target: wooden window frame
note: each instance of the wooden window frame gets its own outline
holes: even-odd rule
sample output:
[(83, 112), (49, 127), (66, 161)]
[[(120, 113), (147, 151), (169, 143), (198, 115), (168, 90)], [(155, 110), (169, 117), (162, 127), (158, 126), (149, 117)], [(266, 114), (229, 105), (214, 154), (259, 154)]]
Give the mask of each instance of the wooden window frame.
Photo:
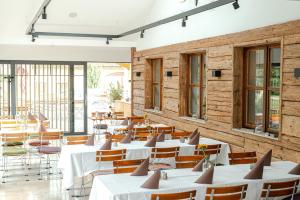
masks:
[[(155, 58), (157, 59), (152, 59), (150, 60), (151, 70), (150, 69), (151, 73), (151, 108), (154, 109), (155, 109), (154, 102), (154, 96), (153, 91), (154, 85), (159, 85), (159, 90), (160, 98), (159, 109), (161, 112), (162, 108), (162, 101), (163, 91), (162, 93), (163, 85), (163, 59), (161, 58)], [(154, 82), (153, 79), (153, 73), (154, 69), (153, 69), (154, 67), (153, 62), (156, 61), (157, 61), (160, 60), (160, 81), (158, 82)]]
[[(206, 73), (204, 66), (207, 63), (205, 62), (204, 62), (206, 58), (206, 53), (204, 52), (200, 52), (202, 53), (196, 53), (188, 54), (188, 67), (186, 68), (187, 72), (187, 91), (186, 95), (187, 99), (186, 104), (187, 111), (186, 112), (187, 116), (192, 117), (192, 114), (190, 109), (191, 99), (191, 94), (192, 88), (197, 87), (199, 88), (199, 101), (198, 110), (199, 116), (197, 116), (197, 118), (202, 119), (204, 119), (206, 115), (204, 115), (203, 106), (203, 97), (204, 93), (203, 90), (204, 88), (206, 92), (207, 90), (207, 83), (203, 84), (204, 74), (205, 73)], [(198, 84), (192, 84), (191, 81), (191, 62), (192, 56), (200, 56), (200, 65), (198, 66), (200, 69), (199, 80)], [(207, 78), (207, 73), (206, 76)]]
[[(270, 80), (271, 62), (271, 49), (276, 48), (280, 48), (281, 50), (281, 45), (279, 44), (270, 44), (268, 45), (262, 45), (253, 47), (245, 48), (244, 51), (244, 64), (245, 68), (243, 90), (243, 125), (246, 129), (247, 128), (255, 129), (257, 127), (255, 125), (247, 123), (248, 109), (248, 92), (251, 91), (263, 91), (263, 120), (262, 118), (263, 125), (262, 123), (263, 132), (267, 132), (276, 134), (278, 135), (280, 130), (276, 130), (269, 127), (269, 123), (268, 121), (270, 116), (269, 115), (270, 94), (273, 90), (279, 93), (279, 97), (281, 96), (280, 91), (280, 85), (278, 88), (272, 87), (268, 84), (270, 84)], [(249, 62), (249, 54), (251, 50), (258, 50), (263, 48), (264, 52), (264, 69), (263, 86), (250, 86), (248, 82), (249, 76), (249, 69), (250, 71)], [(281, 70), (282, 70), (282, 63), (280, 63)], [(281, 57), (280, 60), (281, 62)]]

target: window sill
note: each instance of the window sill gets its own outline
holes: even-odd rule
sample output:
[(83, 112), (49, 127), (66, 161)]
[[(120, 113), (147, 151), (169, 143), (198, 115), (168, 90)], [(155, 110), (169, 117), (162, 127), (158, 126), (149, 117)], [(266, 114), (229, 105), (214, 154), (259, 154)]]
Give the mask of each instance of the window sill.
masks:
[(160, 110), (150, 109), (145, 109), (145, 112), (148, 112), (154, 114), (162, 114), (164, 113)]
[(205, 124), (206, 122), (206, 120), (202, 119), (192, 118), (194, 117), (181, 116), (183, 117), (178, 117), (181, 119), (193, 122)]
[(253, 129), (241, 128), (234, 128), (231, 130), (238, 132), (247, 134), (257, 136), (262, 137), (273, 140), (279, 140), (279, 138), (277, 138), (274, 136), (270, 136), (270, 134), (273, 134), (268, 132), (255, 133)]

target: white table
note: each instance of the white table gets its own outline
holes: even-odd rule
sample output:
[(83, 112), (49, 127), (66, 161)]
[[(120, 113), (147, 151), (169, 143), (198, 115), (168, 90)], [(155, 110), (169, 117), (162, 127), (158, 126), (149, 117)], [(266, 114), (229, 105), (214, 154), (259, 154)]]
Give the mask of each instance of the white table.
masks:
[[(160, 184), (159, 189), (155, 190), (142, 188), (140, 186), (144, 183), (147, 178), (153, 174), (153, 172), (149, 172), (148, 176), (130, 176), (130, 174), (118, 174), (99, 176), (95, 177), (89, 199), (90, 200), (150, 200), (151, 194), (154, 193), (174, 193), (192, 190), (196, 190), (196, 200), (204, 200), (206, 189), (208, 185), (194, 183), (197, 178), (201, 176), (202, 172), (192, 172), (191, 169), (173, 169), (171, 170), (167, 170), (168, 176), (168, 180), (160, 180)], [(296, 164), (288, 161), (281, 161), (279, 162), (273, 162), (271, 167), (265, 167), (264, 171), (263, 180), (246, 180), (242, 178), (250, 171), (250, 165), (235, 165), (219, 166), (215, 167), (213, 186), (223, 186), (244, 184), (248, 184), (246, 200), (259, 200), (263, 183), (267, 181), (285, 181), (300, 178), (300, 176), (292, 175), (288, 174), (288, 171), (292, 169)]]
[[(63, 184), (64, 188), (69, 188), (73, 186), (75, 178), (84, 176), (98, 169), (105, 169), (112, 168), (112, 162), (101, 162), (103, 163), (96, 162), (96, 151), (100, 148), (102, 144), (98, 144), (94, 146), (76, 145), (63, 146), (58, 166), (63, 172)], [(144, 147), (145, 141), (134, 141), (129, 144), (121, 144), (117, 147), (113, 147), (113, 149), (120, 149), (124, 148), (127, 149), (126, 159), (144, 159), (150, 156), (151, 152), (151, 147)], [(164, 142), (158, 142), (156, 146), (159, 147), (172, 147), (179, 146), (180, 148), (179, 155), (193, 155), (194, 153), (195, 146), (182, 143), (178, 140), (167, 140)], [(229, 164), (228, 155), (229, 151), (230, 153), (229, 144), (207, 138), (201, 138), (200, 142), (204, 144), (222, 144), (221, 151), (219, 155), (218, 162), (224, 164)], [(173, 159), (169, 161), (172, 166), (175, 166), (175, 160)]]

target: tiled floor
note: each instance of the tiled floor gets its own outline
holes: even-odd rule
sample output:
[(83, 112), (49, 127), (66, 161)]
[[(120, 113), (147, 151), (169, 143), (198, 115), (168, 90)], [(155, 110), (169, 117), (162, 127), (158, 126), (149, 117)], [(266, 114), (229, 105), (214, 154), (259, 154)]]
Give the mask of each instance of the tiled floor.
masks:
[[(51, 170), (54, 174), (48, 175), (44, 171), (42, 180), (39, 180), (40, 176), (38, 175), (39, 171), (38, 165), (33, 165), (33, 169), (28, 170), (30, 174), (28, 177), (24, 176), (24, 171), (21, 169), (11, 170), (8, 172), (9, 177), (6, 179), (6, 183), (2, 183), (3, 179), (1, 179), (3, 172), (4, 171), (0, 171), (0, 200), (87, 200), (88, 197), (81, 198), (77, 198), (71, 197), (71, 192), (68, 191), (64, 189), (63, 190), (61, 176), (55, 169)], [(80, 192), (80, 189), (75, 192)], [(26, 181), (27, 178), (30, 181)]]

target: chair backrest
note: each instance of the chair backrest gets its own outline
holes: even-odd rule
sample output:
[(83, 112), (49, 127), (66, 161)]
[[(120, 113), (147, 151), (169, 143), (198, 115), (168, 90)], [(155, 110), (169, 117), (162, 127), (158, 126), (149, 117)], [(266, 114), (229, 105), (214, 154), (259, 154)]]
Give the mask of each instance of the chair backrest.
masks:
[(144, 116), (128, 116), (128, 118), (127, 116), (128, 120), (133, 121), (131, 120), (138, 119), (144, 119)]
[(39, 132), (41, 142), (42, 141), (48, 140), (46, 141), (53, 140), (51, 141), (56, 140), (61, 140), (63, 135), (64, 134), (60, 131), (52, 131), (54, 132), (50, 131), (52, 132), (48, 131), (50, 132)]
[(174, 132), (175, 128), (174, 126), (168, 126), (166, 127), (159, 127), (153, 128), (153, 131), (156, 133), (162, 133), (160, 132), (170, 133)]
[(172, 139), (180, 139), (182, 137), (186, 138), (190, 136), (189, 135), (192, 133), (190, 132), (181, 131), (177, 132), (178, 131), (174, 132), (171, 133)]
[(257, 159), (256, 152), (241, 152), (237, 153), (230, 153), (228, 154), (230, 165), (239, 164), (249, 164), (256, 163), (257, 161)]
[(295, 180), (282, 182), (270, 182), (264, 183), (262, 190), (261, 197), (267, 200), (270, 198), (279, 197), (290, 196), (292, 200), (294, 195), (297, 191), (297, 188), (299, 184), (299, 179)]
[(220, 152), (221, 148), (221, 144), (210, 145), (206, 145), (206, 148), (202, 149), (200, 148), (204, 145), (200, 144), (196, 147), (195, 154), (198, 155), (218, 155)]
[(112, 139), (113, 142), (119, 142), (126, 136), (123, 134), (110, 134), (112, 135), (106, 134), (105, 137), (105, 139)]
[(196, 190), (192, 190), (192, 191), (183, 192), (179, 193), (160, 194), (152, 194), (151, 196), (151, 200), (195, 200), (196, 192)]
[(2, 135), (1, 133), (2, 142), (24, 142), (27, 138), (28, 134), (26, 133), (3, 133)]
[(156, 148), (152, 148), (151, 158), (155, 159), (158, 158), (167, 158), (176, 157), (178, 155), (179, 151), (179, 147), (172, 147), (164, 148), (160, 148), (154, 147)]
[(122, 160), (126, 158), (126, 149), (121, 149), (119, 150), (100, 150), (96, 151), (96, 160), (97, 162), (108, 161)]
[(134, 171), (144, 160), (145, 159), (140, 159), (136, 160), (117, 160), (113, 161), (114, 173), (114, 174), (125, 173), (130, 173)]
[(149, 136), (152, 134), (148, 132), (138, 132), (134, 134), (134, 140), (145, 141), (147, 140), (148, 136)]
[(68, 136), (67, 139), (67, 145), (83, 144), (85, 144), (87, 141), (89, 137), (90, 136)]
[(176, 163), (176, 168), (192, 168), (196, 165), (197, 165), (199, 161), (200, 161), (205, 157), (200, 155), (195, 155), (193, 156), (179, 156), (175, 157)]
[(246, 198), (246, 196), (248, 185), (246, 184), (242, 185), (231, 186), (221, 187), (208, 187), (206, 191), (205, 200), (242, 200)]
[(151, 132), (152, 130), (152, 128), (140, 127), (134, 127), (133, 130), (134, 133), (145, 132)]
[(124, 116), (124, 112), (115, 112), (112, 114), (118, 117), (120, 117)]

